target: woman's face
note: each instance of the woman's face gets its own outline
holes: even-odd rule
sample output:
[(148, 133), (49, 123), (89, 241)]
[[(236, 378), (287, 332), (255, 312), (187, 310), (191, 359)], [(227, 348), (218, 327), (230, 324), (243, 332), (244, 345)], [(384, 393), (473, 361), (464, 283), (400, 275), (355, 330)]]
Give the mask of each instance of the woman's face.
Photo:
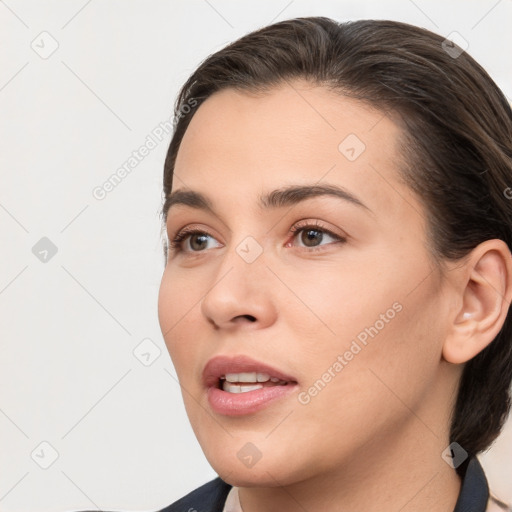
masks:
[[(212, 467), (232, 485), (282, 485), (303, 480), (355, 461), (371, 461), (375, 453), (422, 437), (433, 438), (433, 429), (441, 440), (451, 393), (440, 381), (453, 385), (441, 357), (449, 299), (444, 284), (427, 253), (425, 212), (417, 197), (399, 179), (398, 126), (382, 113), (320, 87), (294, 82), (258, 96), (227, 90), (216, 93), (198, 108), (186, 132), (177, 157), (172, 192), (192, 191), (205, 197), (212, 210), (178, 198), (168, 211), (167, 232), (170, 241), (184, 228), (198, 230), (178, 243), (182, 250), (170, 250), (159, 294), (159, 322), (182, 388), (186, 411), (199, 442)], [(207, 384), (203, 381), (206, 363), (223, 355), (228, 366), (211, 366)], [(231, 380), (244, 383), (221, 390), (218, 378), (234, 372)], [(315, 187), (338, 187), (344, 194), (311, 194)], [(307, 187), (301, 192), (270, 195), (261, 205), (259, 198), (291, 187)], [(239, 355), (256, 361), (251, 365), (235, 364)], [(259, 372), (262, 382), (273, 376), (287, 381), (255, 383)]]

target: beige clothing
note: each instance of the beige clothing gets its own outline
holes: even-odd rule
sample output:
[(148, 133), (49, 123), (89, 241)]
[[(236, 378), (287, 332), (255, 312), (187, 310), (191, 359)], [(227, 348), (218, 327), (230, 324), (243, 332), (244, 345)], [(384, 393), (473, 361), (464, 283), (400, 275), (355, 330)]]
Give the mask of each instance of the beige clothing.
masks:
[[(238, 492), (238, 487), (232, 487), (227, 496), (225, 504), (222, 512), (243, 512), (240, 504)], [(501, 512), (503, 511), (498, 511)]]

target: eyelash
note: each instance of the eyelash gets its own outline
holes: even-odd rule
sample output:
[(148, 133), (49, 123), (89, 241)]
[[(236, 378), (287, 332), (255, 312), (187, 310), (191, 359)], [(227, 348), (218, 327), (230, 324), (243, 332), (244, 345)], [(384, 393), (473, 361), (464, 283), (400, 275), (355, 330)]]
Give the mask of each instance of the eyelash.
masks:
[[(191, 228), (185, 228), (176, 235), (169, 245), (171, 251), (177, 253), (181, 252), (186, 253), (200, 254), (206, 251), (185, 251), (182, 247), (182, 242), (189, 236), (196, 234), (202, 234), (214, 238), (208, 231)], [(346, 238), (336, 234), (325, 228), (319, 222), (312, 223), (308, 221), (308, 223), (301, 224), (297, 224), (291, 228), (289, 233), (295, 238), (297, 234), (303, 231), (313, 230), (321, 232), (328, 235), (337, 241), (335, 243), (342, 243), (346, 242)], [(324, 246), (320, 246), (316, 247), (300, 247), (300, 249), (310, 252), (322, 251)]]

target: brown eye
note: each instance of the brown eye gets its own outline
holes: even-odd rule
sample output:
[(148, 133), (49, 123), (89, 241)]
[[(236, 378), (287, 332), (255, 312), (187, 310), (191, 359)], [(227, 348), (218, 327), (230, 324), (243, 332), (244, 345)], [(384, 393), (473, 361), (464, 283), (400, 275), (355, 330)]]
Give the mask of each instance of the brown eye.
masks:
[(323, 232), (317, 229), (309, 229), (307, 230), (302, 230), (301, 240), (305, 246), (309, 247), (316, 246), (317, 243), (321, 243), (323, 239)]
[[(176, 252), (193, 253), (204, 252), (204, 249), (208, 249), (208, 240), (215, 240), (214, 237), (207, 232), (195, 229), (184, 229), (179, 232), (171, 242), (170, 247), (172, 251)], [(186, 242), (189, 241), (189, 247), (186, 247)]]
[[(305, 248), (309, 248), (313, 250), (322, 250), (321, 248), (326, 245), (331, 245), (334, 243), (345, 242), (346, 239), (324, 228), (318, 224), (308, 224), (310, 225), (297, 226), (293, 227), (291, 231), (294, 233), (294, 239), (298, 239), (300, 242), (299, 247)], [(328, 243), (321, 243), (325, 241)]]
[(189, 235), (190, 237), (190, 246), (194, 251), (198, 250), (199, 251), (203, 249), (207, 246), (207, 243), (209, 235), (202, 233), (198, 234), (193, 234)]

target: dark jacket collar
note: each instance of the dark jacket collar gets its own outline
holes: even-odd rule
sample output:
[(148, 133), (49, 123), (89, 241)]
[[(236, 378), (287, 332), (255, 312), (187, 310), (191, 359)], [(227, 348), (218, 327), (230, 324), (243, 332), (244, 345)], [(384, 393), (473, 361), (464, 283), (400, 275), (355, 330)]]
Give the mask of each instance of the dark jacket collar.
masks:
[(465, 462), (466, 466), (458, 499), (455, 508), (453, 512), (485, 512), (486, 510), (489, 498), (489, 489), (487, 480), (482, 467), (479, 461), (476, 457), (471, 457)]
[(159, 512), (222, 512), (227, 496), (232, 486), (226, 483), (218, 477), (213, 480), (201, 486), (161, 511)]
[[(487, 507), (489, 496), (489, 490), (487, 481), (482, 466), (476, 457), (471, 457), (464, 463), (465, 465), (460, 493), (453, 512), (485, 512)], [(160, 512), (189, 512), (192, 510), (203, 512), (222, 512), (227, 496), (232, 487), (218, 477), (198, 488)]]

